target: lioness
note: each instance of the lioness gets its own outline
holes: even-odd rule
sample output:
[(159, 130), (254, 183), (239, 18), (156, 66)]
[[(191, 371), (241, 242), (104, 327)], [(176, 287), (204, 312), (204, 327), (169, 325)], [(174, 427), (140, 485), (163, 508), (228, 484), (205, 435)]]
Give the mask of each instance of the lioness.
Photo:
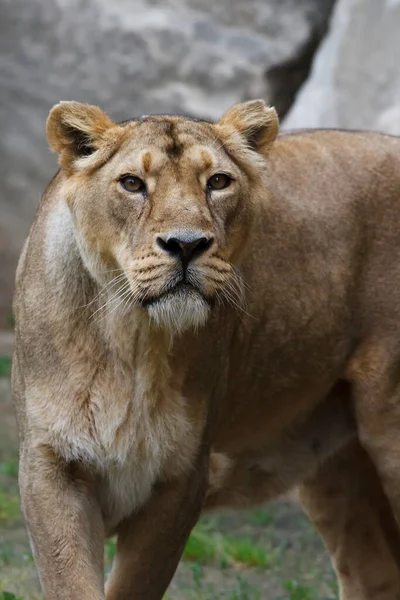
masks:
[[(400, 538), (396, 523), (400, 509), (400, 139), (372, 133), (313, 131), (278, 135), (276, 112), (258, 100), (233, 106), (216, 124), (180, 117), (152, 116), (117, 124), (97, 107), (67, 101), (52, 108), (46, 125), (49, 144), (60, 156), (60, 170), (48, 187), (20, 259), (15, 295), (16, 345), (13, 367), (13, 390), (21, 434), (20, 481), (22, 505), (46, 599), (102, 600), (161, 599), (172, 577), (189, 533), (204, 506), (250, 506), (298, 484), (303, 507), (322, 534), (338, 574), (341, 600), (391, 600), (400, 599)], [(104, 593), (103, 542), (108, 535), (118, 535), (117, 556)]]

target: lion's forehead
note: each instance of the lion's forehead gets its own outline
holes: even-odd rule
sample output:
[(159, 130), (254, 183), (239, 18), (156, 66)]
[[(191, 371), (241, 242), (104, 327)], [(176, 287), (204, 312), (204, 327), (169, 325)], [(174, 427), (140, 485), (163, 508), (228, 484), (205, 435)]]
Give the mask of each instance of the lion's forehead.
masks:
[(230, 162), (221, 142), (213, 131), (210, 124), (204, 124), (209, 127), (202, 127), (202, 123), (188, 123), (184, 120), (180, 121), (163, 121), (149, 120), (149, 122), (139, 122), (132, 125), (116, 157), (120, 166), (126, 165), (126, 171), (139, 169), (142, 174), (153, 173), (168, 166), (179, 166), (201, 171), (209, 169), (224, 160)]
[(177, 144), (190, 145), (198, 143), (207, 144), (211, 144), (216, 136), (216, 129), (214, 125), (209, 123), (203, 122), (192, 121), (188, 119), (176, 117), (149, 117), (142, 121), (132, 121), (124, 126), (125, 135), (125, 139), (135, 140), (138, 143), (145, 145), (153, 145), (166, 150), (173, 147)]
[(180, 118), (168, 118), (150, 117), (144, 121), (133, 122), (127, 129), (127, 139), (134, 142), (139, 145), (156, 147), (172, 156), (176, 156), (184, 149), (198, 144), (212, 146), (215, 142), (217, 138), (215, 126), (209, 123), (192, 121), (188, 119)]

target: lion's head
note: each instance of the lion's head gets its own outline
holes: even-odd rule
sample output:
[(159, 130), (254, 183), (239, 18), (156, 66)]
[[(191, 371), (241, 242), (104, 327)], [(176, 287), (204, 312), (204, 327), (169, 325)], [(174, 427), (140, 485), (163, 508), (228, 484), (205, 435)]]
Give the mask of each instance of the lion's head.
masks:
[(241, 255), (255, 212), (257, 186), (267, 153), (277, 134), (278, 122), (274, 109), (266, 107), (263, 101), (257, 100), (234, 106), (215, 124), (181, 117), (149, 116), (119, 124), (115, 123), (97, 107), (73, 102), (61, 102), (51, 110), (47, 124), (47, 135), (51, 147), (59, 153), (62, 172), (62, 193), (72, 214), (77, 242), (84, 264), (96, 281), (103, 285), (115, 280), (122, 298), (135, 305), (143, 307), (158, 324), (179, 331), (205, 323), (213, 304), (221, 298), (236, 303), (241, 289), (235, 267)]

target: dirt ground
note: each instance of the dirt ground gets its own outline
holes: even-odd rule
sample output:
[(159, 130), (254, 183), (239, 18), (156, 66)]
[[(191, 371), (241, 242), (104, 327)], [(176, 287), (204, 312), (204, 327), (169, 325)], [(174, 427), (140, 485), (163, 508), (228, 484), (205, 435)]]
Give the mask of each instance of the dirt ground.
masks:
[[(332, 600), (337, 598), (335, 579), (327, 555), (315, 531), (306, 519), (295, 501), (284, 500), (256, 510), (238, 513), (217, 514), (203, 518), (193, 531), (178, 569), (165, 598), (171, 600)], [(25, 530), (19, 510), (17, 483), (17, 431), (11, 403), (8, 377), (0, 377), (0, 600), (34, 600), (42, 598)], [(112, 540), (105, 545), (106, 566), (109, 572), (116, 543)]]

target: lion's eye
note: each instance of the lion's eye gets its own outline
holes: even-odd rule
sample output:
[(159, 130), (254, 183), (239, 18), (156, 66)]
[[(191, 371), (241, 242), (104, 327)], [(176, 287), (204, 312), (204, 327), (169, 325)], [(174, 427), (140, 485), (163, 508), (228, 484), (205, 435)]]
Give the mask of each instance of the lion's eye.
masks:
[(119, 180), (122, 187), (129, 192), (141, 192), (145, 190), (145, 183), (139, 178), (135, 176), (131, 175), (123, 175)]
[(223, 173), (218, 173), (209, 178), (209, 179), (207, 183), (207, 186), (209, 190), (221, 190), (226, 188), (231, 184), (232, 180), (229, 176)]

